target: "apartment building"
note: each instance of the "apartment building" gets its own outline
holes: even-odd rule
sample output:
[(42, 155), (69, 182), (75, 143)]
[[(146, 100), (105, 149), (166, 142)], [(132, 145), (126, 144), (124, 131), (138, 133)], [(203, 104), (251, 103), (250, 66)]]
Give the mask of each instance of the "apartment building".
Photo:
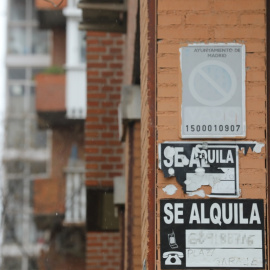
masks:
[(3, 230), (3, 242), (1, 246), (2, 269), (37, 269), (37, 257), (42, 248), (43, 239), (46, 238), (46, 233), (36, 227), (33, 214), (33, 187), (36, 178), (42, 178), (48, 176), (50, 169), (50, 136), (49, 132), (39, 129), (37, 125), (35, 107), (36, 84), (34, 80), (36, 74), (45, 68), (50, 65), (50, 32), (38, 29), (37, 14), (32, 0), (20, 1), (8, 1), (8, 19), (6, 65), (7, 72), (6, 99), (5, 144), (3, 156), (4, 165), (3, 216), (4, 221)]

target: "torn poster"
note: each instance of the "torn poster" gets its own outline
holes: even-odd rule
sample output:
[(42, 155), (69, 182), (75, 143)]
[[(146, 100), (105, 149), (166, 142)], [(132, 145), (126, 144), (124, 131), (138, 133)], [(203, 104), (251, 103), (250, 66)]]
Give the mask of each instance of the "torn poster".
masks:
[(211, 194), (206, 195), (210, 197), (219, 197), (232, 198), (240, 196), (239, 181), (239, 169), (238, 154), (239, 150), (243, 150), (243, 153), (246, 155), (250, 147), (254, 152), (259, 153), (264, 145), (265, 144), (254, 142), (219, 142), (213, 141), (209, 142), (203, 141), (205, 142), (166, 142), (159, 145), (159, 167), (163, 172), (166, 178), (175, 176), (177, 181), (183, 188), (184, 192), (191, 196), (196, 195), (203, 197), (205, 196), (204, 191), (199, 189), (203, 186), (211, 186), (212, 190)]

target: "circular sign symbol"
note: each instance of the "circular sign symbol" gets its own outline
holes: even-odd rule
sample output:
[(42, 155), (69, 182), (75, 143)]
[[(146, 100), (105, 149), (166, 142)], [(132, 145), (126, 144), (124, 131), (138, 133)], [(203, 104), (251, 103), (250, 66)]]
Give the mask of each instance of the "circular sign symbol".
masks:
[(196, 66), (192, 71), (189, 78), (189, 86), (190, 92), (194, 98), (200, 103), (204, 105), (211, 106), (217, 106), (221, 105), (225, 103), (231, 99), (235, 93), (237, 83), (235, 74), (231, 68), (227, 64), (214, 60), (206, 61)]

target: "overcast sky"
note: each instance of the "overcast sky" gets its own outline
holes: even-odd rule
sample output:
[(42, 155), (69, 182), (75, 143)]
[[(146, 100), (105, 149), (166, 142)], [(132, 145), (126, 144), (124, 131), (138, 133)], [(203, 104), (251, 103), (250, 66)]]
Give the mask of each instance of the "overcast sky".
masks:
[(5, 62), (6, 42), (6, 19), (7, 15), (6, 8), (6, 4), (7, 0), (1, 0), (0, 3), (0, 36), (1, 34), (0, 41), (0, 110), (1, 118), (4, 111), (4, 103), (5, 97), (4, 99), (5, 89)]
[[(0, 225), (2, 222), (1, 218), (2, 214), (2, 205), (1, 201), (2, 195), (1, 189), (2, 191), (3, 179), (2, 162), (4, 135), (4, 123), (5, 101), (5, 88), (6, 84), (5, 80), (6, 76), (5, 64), (6, 42), (6, 27), (7, 11), (6, 13), (7, 0), (0, 0)], [(2, 242), (2, 231), (0, 227), (0, 246)], [(1, 265), (1, 260), (0, 263)]]

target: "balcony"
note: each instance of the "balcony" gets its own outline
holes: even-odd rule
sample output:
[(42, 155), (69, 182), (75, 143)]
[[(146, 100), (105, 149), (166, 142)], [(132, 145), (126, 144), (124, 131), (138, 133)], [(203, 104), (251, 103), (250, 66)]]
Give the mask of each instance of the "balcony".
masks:
[(52, 0), (52, 3), (42, 0), (35, 0), (35, 4), (37, 11), (37, 15), (39, 23), (39, 27), (42, 29), (49, 29), (58, 27), (62, 28), (65, 27), (65, 18), (62, 13), (62, 9), (67, 6), (67, 0)]
[(66, 74), (53, 74), (43, 73), (37, 75), (35, 79), (36, 81), (36, 109), (38, 116), (38, 123), (41, 128), (52, 127), (60, 125), (60, 126), (64, 124), (66, 109), (65, 102), (65, 98)]
[(115, 32), (126, 33), (127, 7), (127, 0), (79, 0), (78, 6), (82, 11), (82, 21), (79, 26), (80, 30), (98, 31), (111, 32)]
[(85, 173), (84, 166), (80, 165), (70, 165), (65, 169), (66, 181), (66, 189), (65, 210), (65, 214), (64, 225), (68, 226), (73, 225), (84, 225), (86, 220), (86, 191), (84, 173)]

